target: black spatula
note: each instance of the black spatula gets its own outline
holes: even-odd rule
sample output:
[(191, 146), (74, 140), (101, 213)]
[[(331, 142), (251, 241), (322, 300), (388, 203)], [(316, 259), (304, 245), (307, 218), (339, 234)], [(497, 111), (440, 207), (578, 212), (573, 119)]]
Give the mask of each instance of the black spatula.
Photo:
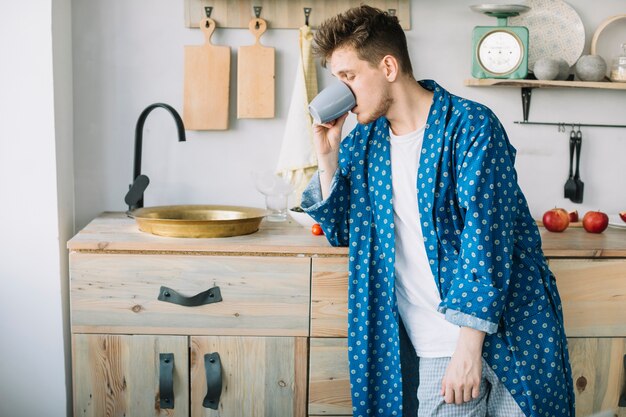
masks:
[(576, 133), (576, 168), (575, 172), (574, 179), (576, 183), (576, 191), (575, 198), (570, 200), (576, 203), (583, 203), (584, 184), (580, 177), (580, 160), (582, 140), (582, 133), (579, 129)]
[(576, 138), (576, 134), (573, 129), (570, 134), (569, 144), (570, 156), (569, 173), (569, 177), (566, 182), (564, 186), (564, 198), (572, 199), (576, 197), (577, 186), (574, 177), (573, 171), (574, 155)]

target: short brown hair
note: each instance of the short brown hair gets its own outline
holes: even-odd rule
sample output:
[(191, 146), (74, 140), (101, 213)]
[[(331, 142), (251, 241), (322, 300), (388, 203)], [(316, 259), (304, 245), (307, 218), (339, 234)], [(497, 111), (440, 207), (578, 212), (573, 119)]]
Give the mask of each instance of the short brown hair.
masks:
[(350, 9), (326, 20), (321, 24), (314, 38), (313, 52), (321, 61), (322, 66), (326, 67), (327, 61), (335, 50), (341, 47), (349, 46), (354, 48), (359, 58), (366, 61), (375, 67), (385, 55), (393, 55), (398, 61), (401, 72), (413, 76), (412, 69), (407, 46), (406, 37), (397, 17), (393, 16), (379, 9), (366, 5), (350, 8)]

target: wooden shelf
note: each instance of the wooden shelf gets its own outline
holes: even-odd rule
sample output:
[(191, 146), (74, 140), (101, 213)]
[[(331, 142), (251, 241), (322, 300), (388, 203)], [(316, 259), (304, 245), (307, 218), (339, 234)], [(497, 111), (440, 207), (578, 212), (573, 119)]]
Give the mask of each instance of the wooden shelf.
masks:
[(622, 90), (626, 90), (626, 83), (618, 82), (612, 82), (568, 81), (523, 80), (497, 79), (475, 79), (466, 79), (464, 83), (466, 86), (477, 87), (505, 86), (510, 87), (533, 88), (586, 88), (601, 89)]
[(592, 127), (603, 127), (626, 128), (626, 125), (615, 125), (580, 123), (548, 122), (528, 122), (532, 92), (533, 88), (581, 88), (594, 89), (617, 90), (626, 90), (626, 83), (614, 82), (607, 81), (601, 82), (575, 81), (560, 81), (554, 80), (550, 81), (542, 80), (530, 80), (492, 79), (476, 79), (472, 78), (464, 80), (464, 85), (472, 87), (495, 87), (499, 86), (520, 88), (521, 92), (523, 116), (523, 121), (514, 123), (523, 124), (554, 125), (555, 126), (574, 125)]

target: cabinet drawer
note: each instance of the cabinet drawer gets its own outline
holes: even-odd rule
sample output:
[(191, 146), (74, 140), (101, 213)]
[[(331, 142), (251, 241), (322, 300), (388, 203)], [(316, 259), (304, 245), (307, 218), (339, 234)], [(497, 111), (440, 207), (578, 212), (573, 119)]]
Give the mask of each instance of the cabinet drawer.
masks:
[(347, 338), (311, 338), (310, 343), (309, 401), (309, 415), (352, 415), (352, 407), (350, 390), (349, 371), (347, 347)]
[(347, 337), (348, 267), (348, 260), (344, 258), (330, 258), (325, 259), (315, 258), (312, 263), (311, 306), (311, 337)]
[(624, 313), (626, 309), (626, 260), (593, 260), (551, 259), (550, 268), (555, 274), (558, 288), (562, 301), (566, 334), (570, 337), (583, 337), (588, 336), (599, 337), (626, 336), (626, 322)]
[[(307, 336), (309, 331), (308, 323), (310, 295), (309, 286), (310, 260), (306, 258), (266, 257), (231, 257), (188, 255), (96, 254), (71, 253), (70, 261), (72, 331), (83, 333), (133, 333), (199, 335), (250, 335)], [(188, 307), (158, 300), (161, 286), (167, 287), (188, 298), (216, 286), (220, 288), (222, 301), (194, 307)]]

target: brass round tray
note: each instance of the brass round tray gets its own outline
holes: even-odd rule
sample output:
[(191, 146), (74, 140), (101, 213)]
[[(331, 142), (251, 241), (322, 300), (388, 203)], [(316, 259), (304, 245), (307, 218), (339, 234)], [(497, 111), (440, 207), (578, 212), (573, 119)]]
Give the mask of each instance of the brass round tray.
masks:
[(161, 236), (174, 237), (199, 238), (228, 237), (250, 234), (258, 231), (260, 223), (267, 214), (265, 209), (247, 207), (220, 205), (177, 205), (175, 206), (156, 206), (137, 209), (128, 214), (136, 220), (141, 231)]

